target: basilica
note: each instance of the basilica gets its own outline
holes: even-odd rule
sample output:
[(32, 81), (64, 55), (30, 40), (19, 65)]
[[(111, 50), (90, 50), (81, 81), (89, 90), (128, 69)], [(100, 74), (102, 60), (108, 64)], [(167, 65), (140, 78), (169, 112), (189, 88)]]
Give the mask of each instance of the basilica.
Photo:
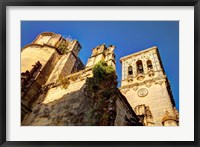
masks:
[[(120, 58), (122, 69), (121, 86), (117, 88), (116, 73), (115, 45), (111, 45), (107, 46), (103, 44), (93, 48), (91, 54), (85, 66), (79, 57), (79, 52), (82, 48), (80, 43), (76, 40), (70, 40), (62, 37), (61, 35), (50, 32), (43, 32), (36, 37), (32, 42), (21, 49), (21, 125), (24, 126), (179, 126), (179, 114), (176, 108), (171, 89), (170, 84), (164, 69), (158, 47), (154, 46)], [(100, 81), (94, 74), (94, 69), (97, 69), (98, 74), (104, 74)]]

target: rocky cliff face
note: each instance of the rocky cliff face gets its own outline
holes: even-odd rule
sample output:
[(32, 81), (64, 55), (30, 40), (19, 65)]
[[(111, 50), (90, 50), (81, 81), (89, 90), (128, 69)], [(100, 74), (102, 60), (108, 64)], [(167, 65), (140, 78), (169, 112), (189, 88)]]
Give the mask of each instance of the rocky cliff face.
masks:
[(31, 113), (27, 115), (21, 125), (46, 126), (95, 126), (102, 126), (125, 125), (141, 125), (138, 121), (136, 116), (129, 105), (126, 100), (117, 88), (117, 84), (115, 72), (109, 69), (106, 71), (102, 70), (102, 67), (97, 67), (95, 71), (97, 72), (93, 71), (93, 77), (88, 77), (84, 80), (76, 80), (72, 83), (68, 83), (68, 86), (63, 87), (62, 85), (57, 86), (50, 89), (45, 93), (41, 94), (39, 99), (41, 99), (34, 107)]

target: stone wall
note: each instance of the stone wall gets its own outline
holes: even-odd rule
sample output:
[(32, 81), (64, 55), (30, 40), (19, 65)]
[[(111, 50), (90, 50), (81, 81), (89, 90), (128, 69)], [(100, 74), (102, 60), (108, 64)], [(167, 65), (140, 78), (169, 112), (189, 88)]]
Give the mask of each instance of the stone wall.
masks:
[(162, 124), (162, 120), (165, 115), (166, 111), (167, 111), (171, 114), (169, 115), (175, 116), (173, 107), (174, 107), (171, 101), (170, 96), (167, 90), (165, 81), (159, 82), (155, 81), (153, 82), (152, 82), (150, 86), (148, 86), (145, 84), (140, 86), (128, 88), (121, 89), (122, 94), (123, 93), (134, 110), (138, 105), (145, 104), (145, 106), (149, 106), (150, 111), (152, 112), (154, 124), (157, 126), (161, 126)]
[(77, 59), (74, 66), (72, 70), (72, 74), (80, 71), (80, 70), (84, 70), (85, 69), (85, 65), (83, 63), (80, 58), (77, 58)]
[(116, 116), (114, 125), (117, 126), (142, 126), (142, 125), (141, 121), (140, 123), (138, 117), (136, 115), (129, 104), (125, 97), (122, 95), (120, 91), (119, 90), (116, 94), (117, 97), (116, 102)]
[(102, 126), (125, 125), (141, 125), (138, 120), (131, 107), (123, 96), (117, 88), (117, 84), (115, 80), (113, 81), (109, 78), (99, 83), (96, 82), (93, 77), (87, 77), (87, 76), (91, 74), (91, 70), (86, 71), (81, 71), (75, 74), (68, 77), (69, 78), (76, 75), (76, 76), (83, 75), (87, 78), (82, 78), (83, 80), (79, 77), (77, 80), (73, 81), (70, 80), (70, 82), (67, 88), (63, 88), (62, 85), (54, 87), (45, 92), (40, 95), (37, 103), (34, 107), (31, 114), (27, 115), (22, 123), (23, 126)]
[(26, 116), (26, 117), (23, 122), (22, 125), (43, 126), (49, 126), (47, 125), (56, 126), (62, 125), (60, 126), (71, 125), (83, 125), (84, 113), (88, 108), (88, 106), (90, 103), (83, 91), (85, 87), (83, 83), (85, 82), (83, 81), (81, 82), (72, 84), (66, 89), (60, 87), (56, 87), (49, 90), (47, 93), (40, 95), (40, 99), (42, 96), (44, 99), (42, 102), (37, 104), (33, 109), (31, 114)]
[[(28, 111), (24, 109), (28, 109), (31, 110), (33, 105), (37, 99), (38, 97), (38, 91), (40, 90), (41, 86), (45, 84), (47, 81), (50, 75), (56, 64), (60, 58), (60, 55), (53, 49), (49, 47), (42, 47), (38, 48), (37, 46), (35, 49), (35, 45), (33, 45), (23, 50), (22, 53), (21, 61), (22, 61), (21, 69), (22, 73), (26, 71), (30, 71), (38, 60), (40, 62), (42, 67), (41, 68), (37, 75), (34, 79), (30, 79), (33, 81), (30, 84), (30, 85), (25, 92), (23, 91), (21, 92), (24, 92), (22, 96), (22, 102), (21, 100), (22, 106), (22, 111), (24, 111), (22, 114), (22, 120), (24, 117), (24, 113), (25, 115)], [(38, 51), (39, 53), (39, 54), (37, 53)]]
[[(40, 94), (41, 89), (46, 89), (47, 87), (54, 86), (60, 76), (64, 77), (72, 73), (72, 72), (76, 72), (85, 68), (81, 61), (77, 56), (79, 51), (80, 51), (81, 47), (77, 40), (69, 41), (62, 38), (60, 34), (56, 34), (49, 32), (44, 32), (37, 36), (37, 38), (30, 44), (26, 46), (22, 49), (21, 56), (21, 81), (22, 85), (21, 92), (21, 100), (22, 114), (21, 116), (22, 120), (27, 113), (30, 113), (35, 104), (38, 102), (38, 98)], [(37, 72), (34, 72), (34, 77), (30, 74), (36, 64), (40, 65)]]
[(56, 51), (54, 48), (47, 47), (45, 46), (35, 45), (31, 45), (27, 47), (22, 50), (21, 55), (21, 74), (22, 72), (26, 72), (26, 70), (29, 70), (30, 71), (35, 63), (39, 61), (42, 65), (42, 67), (44, 67), (46, 63), (50, 58)]

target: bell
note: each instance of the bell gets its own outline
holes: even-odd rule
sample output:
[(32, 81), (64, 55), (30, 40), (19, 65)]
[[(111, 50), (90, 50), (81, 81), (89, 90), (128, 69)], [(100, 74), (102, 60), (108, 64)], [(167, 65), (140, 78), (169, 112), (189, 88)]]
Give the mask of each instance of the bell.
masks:
[(140, 66), (137, 68), (142, 69), (142, 65), (138, 65)]

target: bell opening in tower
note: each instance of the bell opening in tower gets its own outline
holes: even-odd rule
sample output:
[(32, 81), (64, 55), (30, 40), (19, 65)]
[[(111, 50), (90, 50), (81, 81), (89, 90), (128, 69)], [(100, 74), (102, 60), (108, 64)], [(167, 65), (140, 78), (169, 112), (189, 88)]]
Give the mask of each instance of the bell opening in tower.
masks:
[(143, 74), (144, 73), (143, 68), (142, 62), (143, 61), (139, 60), (136, 62), (137, 66), (137, 73), (139, 74)]
[(147, 62), (147, 66), (148, 70), (154, 69), (153, 68), (151, 60), (148, 60)]
[(128, 69), (128, 75), (132, 75), (133, 73), (132, 66), (129, 66)]

